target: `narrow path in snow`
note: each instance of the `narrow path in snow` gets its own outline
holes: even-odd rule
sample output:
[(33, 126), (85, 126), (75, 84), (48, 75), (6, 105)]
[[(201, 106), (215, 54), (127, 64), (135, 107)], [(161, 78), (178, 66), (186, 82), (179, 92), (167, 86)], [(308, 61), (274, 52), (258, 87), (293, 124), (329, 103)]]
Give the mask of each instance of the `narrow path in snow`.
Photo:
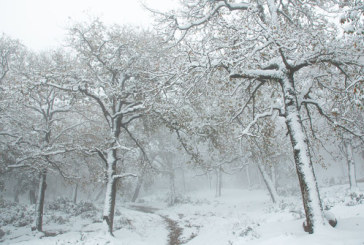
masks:
[[(162, 218), (163, 218), (167, 225), (167, 228), (169, 232), (168, 237), (168, 245), (180, 245), (184, 243), (180, 240), (180, 238), (183, 233), (183, 229), (179, 226), (177, 221), (173, 220), (166, 216), (160, 215), (158, 215)], [(128, 207), (134, 210), (146, 213), (153, 213), (159, 209), (151, 207), (146, 206), (133, 205)]]
[(183, 244), (181, 240), (180, 242), (180, 236), (182, 235), (183, 231), (183, 230), (180, 226), (179, 227), (177, 222), (171, 219), (166, 216), (162, 216), (161, 214), (161, 216), (166, 222), (168, 226), (169, 233), (168, 238), (169, 238), (168, 243), (168, 245), (178, 245)]
[(147, 206), (131, 205), (128, 207), (131, 209), (145, 213), (154, 213), (159, 210), (159, 209)]

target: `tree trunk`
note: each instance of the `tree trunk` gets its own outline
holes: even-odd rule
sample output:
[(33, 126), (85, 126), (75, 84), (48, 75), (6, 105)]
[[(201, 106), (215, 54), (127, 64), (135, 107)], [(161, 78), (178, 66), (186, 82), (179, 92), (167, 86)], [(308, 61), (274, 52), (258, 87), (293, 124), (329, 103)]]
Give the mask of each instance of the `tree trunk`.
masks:
[(36, 202), (35, 192), (32, 188), (30, 191), (29, 189), (29, 198), (30, 204), (35, 204)]
[(101, 184), (100, 188), (97, 194), (94, 199), (94, 201), (98, 201), (101, 197), (104, 191), (104, 184)]
[(107, 178), (106, 191), (104, 206), (103, 215), (103, 221), (106, 227), (108, 232), (112, 235), (113, 235), (113, 223), (115, 206), (116, 194), (116, 185), (117, 181), (114, 177), (116, 169), (116, 151), (117, 150), (113, 149), (108, 151), (107, 156), (107, 175), (106, 173)]
[(185, 174), (185, 170), (182, 166), (181, 170), (182, 178), (183, 190), (185, 194), (187, 191), (186, 183)]
[(78, 183), (76, 183), (76, 184), (73, 191), (73, 203), (77, 204), (75, 203), (77, 203), (78, 189)]
[(264, 182), (268, 190), (271, 197), (273, 203), (275, 203), (279, 202), (279, 196), (276, 190), (273, 182), (266, 171), (264, 167), (261, 163), (258, 163), (258, 168), (262, 176)]
[(249, 168), (249, 164), (247, 164), (246, 167), (246, 172), (248, 183), (249, 191), (251, 188), (251, 181)]
[(306, 218), (306, 230), (310, 233), (314, 233), (315, 228), (325, 224), (324, 216), (317, 183), (312, 164), (310, 152), (308, 144), (308, 140), (304, 132), (303, 126), (300, 114), (295, 90), (294, 85), (293, 74), (289, 74), (291, 75), (282, 81), (282, 87), (284, 95), (285, 111), (285, 119), (288, 132), (291, 141), (296, 168), (299, 181)]
[(19, 199), (20, 189), (19, 184), (20, 186), (20, 181), (18, 181), (18, 183), (16, 187), (15, 186), (14, 195), (14, 201), (15, 203), (19, 203)]
[(45, 193), (47, 185), (46, 182), (46, 177), (47, 173), (46, 170), (42, 170), (41, 174), (40, 175), (39, 190), (37, 199), (36, 212), (35, 226), (32, 230), (36, 229), (38, 231), (42, 231), (43, 215), (44, 205)]
[(270, 167), (271, 175), (271, 179), (275, 190), (277, 190), (277, 185), (276, 172), (276, 168), (275, 164), (272, 164)]
[(144, 174), (141, 174), (143, 175), (138, 177), (138, 181), (134, 192), (133, 196), (131, 200), (131, 202), (135, 202), (139, 195), (140, 191), (141, 188), (144, 180)]
[(175, 175), (173, 169), (169, 172), (169, 185), (170, 189), (169, 198), (169, 206), (173, 206), (175, 204), (176, 198), (175, 181)]
[(212, 190), (212, 178), (210, 172), (207, 172), (207, 177), (209, 184), (209, 189)]
[(222, 170), (221, 165), (217, 170), (216, 175), (217, 173), (216, 188), (216, 197), (221, 197), (222, 189)]
[(356, 192), (358, 188), (357, 186), (356, 175), (356, 169), (355, 162), (353, 158), (352, 146), (351, 142), (347, 141), (343, 144), (345, 144), (346, 152), (346, 157), (348, 170), (348, 174), (350, 187), (350, 191), (352, 192)]

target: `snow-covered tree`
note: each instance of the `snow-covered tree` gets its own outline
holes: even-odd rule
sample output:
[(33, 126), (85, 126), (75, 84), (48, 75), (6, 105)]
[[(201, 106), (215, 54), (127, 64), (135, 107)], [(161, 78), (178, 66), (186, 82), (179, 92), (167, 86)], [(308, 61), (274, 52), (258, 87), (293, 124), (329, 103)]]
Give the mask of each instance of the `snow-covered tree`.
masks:
[(69, 89), (78, 90), (86, 99), (95, 102), (103, 118), (102, 127), (106, 136), (102, 147), (93, 149), (102, 160), (106, 168), (106, 192), (103, 215), (103, 220), (110, 234), (112, 234), (116, 194), (116, 184), (119, 179), (137, 175), (129, 173), (118, 173), (118, 165), (121, 161), (125, 152), (131, 150), (125, 145), (130, 141), (140, 147), (138, 141), (130, 130), (132, 122), (143, 116), (153, 99), (152, 95), (159, 94), (160, 85), (158, 77), (153, 75), (155, 70), (157, 70), (163, 55), (160, 49), (157, 38), (147, 31), (138, 31), (128, 27), (112, 26), (105, 26), (100, 20), (96, 19), (88, 23), (78, 23), (69, 29), (69, 45), (76, 54), (77, 63), (72, 74), (69, 74), (67, 84), (52, 85)]
[(66, 154), (74, 150), (70, 136), (73, 129), (81, 124), (73, 116), (73, 120), (67, 120), (66, 114), (70, 113), (72, 108), (73, 98), (63, 92), (51, 87), (42, 85), (46, 80), (53, 79), (48, 75), (55, 73), (66, 66), (59, 53), (49, 54), (41, 54), (37, 55), (29, 52), (22, 66), (17, 67), (15, 79), (11, 88), (22, 96), (18, 96), (18, 106), (17, 111), (13, 111), (12, 118), (16, 123), (14, 127), (19, 137), (16, 143), (18, 157), (10, 164), (6, 167), (14, 171), (31, 170), (36, 171), (39, 175), (39, 189), (37, 197), (37, 206), (34, 229), (42, 232), (44, 202), (46, 189), (46, 179), (48, 171), (55, 171), (59, 173), (64, 177), (68, 176), (67, 172), (64, 167), (65, 163), (62, 158)]
[(268, 104), (257, 113), (252, 121), (246, 126), (241, 135), (249, 135), (251, 130), (259, 119), (276, 114), (284, 117), (287, 130), (291, 143), (306, 216), (306, 230), (311, 234), (318, 228), (326, 224), (315, 175), (313, 170), (311, 154), (302, 118), (303, 110), (316, 110), (331, 123), (360, 137), (362, 133), (353, 131), (329, 117), (314, 97), (310, 85), (302, 74), (307, 72), (318, 75), (320, 71), (332, 67), (344, 73), (348, 67), (362, 67), (362, 63), (357, 52), (353, 52), (354, 43), (350, 41), (343, 43), (338, 38), (335, 25), (329, 23), (322, 11), (317, 11), (316, 7), (327, 8), (334, 6), (331, 1), (303, 2), (264, 0), (266, 1), (250, 1), (200, 0), (198, 1), (184, 1), (179, 12), (160, 13), (161, 23), (169, 40), (175, 40), (180, 43), (186, 42), (193, 47), (200, 45), (197, 53), (190, 49), (194, 56), (187, 65), (192, 68), (190, 73), (199, 76), (199, 69), (204, 67), (213, 70), (226, 69), (226, 83), (230, 80), (239, 79), (241, 88), (250, 89), (249, 96), (245, 98), (245, 105), (238, 109), (234, 119), (244, 117), (243, 113), (248, 106), (252, 107), (252, 99), (261, 88), (271, 83), (276, 84), (280, 88), (279, 95), (272, 95), (277, 91), (272, 89), (265, 92), (265, 96), (277, 96), (277, 101), (273, 104)]

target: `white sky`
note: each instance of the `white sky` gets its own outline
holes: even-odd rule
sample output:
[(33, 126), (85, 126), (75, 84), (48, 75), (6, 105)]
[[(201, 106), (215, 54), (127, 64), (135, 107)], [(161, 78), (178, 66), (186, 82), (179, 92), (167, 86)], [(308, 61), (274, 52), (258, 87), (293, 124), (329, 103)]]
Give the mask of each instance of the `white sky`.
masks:
[[(136, 0), (0, 0), (0, 33), (4, 33), (13, 38), (18, 39), (24, 44), (30, 48), (36, 50), (42, 50), (58, 46), (65, 37), (65, 29), (71, 21), (84, 20), (91, 16), (99, 16), (104, 23), (130, 24), (148, 26), (152, 20), (150, 14), (142, 8), (140, 1)], [(175, 0), (143, 0), (147, 5), (154, 9), (166, 10), (170, 8), (174, 5)]]

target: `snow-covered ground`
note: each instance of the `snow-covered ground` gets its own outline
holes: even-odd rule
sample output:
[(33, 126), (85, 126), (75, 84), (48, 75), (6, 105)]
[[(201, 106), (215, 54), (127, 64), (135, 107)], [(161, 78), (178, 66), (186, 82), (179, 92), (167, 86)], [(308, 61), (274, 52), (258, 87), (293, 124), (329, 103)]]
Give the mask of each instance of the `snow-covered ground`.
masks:
[[(103, 225), (100, 221), (100, 210), (82, 212), (75, 208), (68, 212), (60, 210), (51, 212), (46, 211), (44, 229), (47, 235), (30, 231), (30, 224), (23, 227), (15, 227), (11, 224), (0, 227), (6, 233), (0, 240), (4, 244), (95, 244), (154, 245), (169, 244), (169, 240), (179, 241), (179, 244), (199, 245), (262, 244), (320, 244), (338, 244), (355, 245), (364, 244), (364, 199), (348, 197), (347, 186), (336, 186), (320, 189), (324, 205), (328, 209), (337, 217), (338, 225), (334, 228), (328, 227), (311, 236), (303, 231), (302, 224), (304, 220), (301, 199), (297, 196), (284, 197), (281, 203), (276, 205), (272, 205), (266, 190), (251, 190), (223, 189), (222, 197), (216, 198), (212, 190), (189, 192), (182, 202), (172, 207), (167, 207), (163, 201), (165, 197), (156, 195), (144, 197), (142, 203), (133, 204), (129, 203), (118, 204), (114, 225), (115, 229), (114, 237), (105, 234)], [(24, 215), (31, 212), (23, 211)], [(360, 188), (364, 190), (364, 184)]]

